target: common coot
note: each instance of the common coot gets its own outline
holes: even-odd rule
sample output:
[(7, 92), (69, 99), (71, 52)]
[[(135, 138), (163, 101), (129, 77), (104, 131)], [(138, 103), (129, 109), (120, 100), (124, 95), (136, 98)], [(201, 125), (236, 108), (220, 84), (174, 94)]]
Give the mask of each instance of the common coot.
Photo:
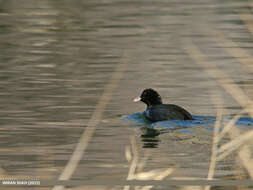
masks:
[(134, 102), (142, 101), (143, 102), (147, 105), (147, 109), (144, 112), (145, 117), (152, 122), (155, 122), (165, 120), (193, 120), (192, 115), (183, 108), (179, 106), (171, 104), (164, 104), (163, 105), (161, 96), (154, 90), (150, 88), (146, 89), (142, 92), (141, 96), (134, 99)]

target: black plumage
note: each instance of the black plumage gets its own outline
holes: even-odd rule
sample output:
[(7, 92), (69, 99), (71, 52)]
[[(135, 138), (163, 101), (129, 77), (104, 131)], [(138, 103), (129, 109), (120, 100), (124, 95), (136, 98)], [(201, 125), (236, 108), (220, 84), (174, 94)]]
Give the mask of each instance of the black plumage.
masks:
[(147, 108), (144, 112), (145, 117), (152, 122), (154, 122), (166, 120), (193, 120), (193, 119), (190, 113), (183, 108), (179, 106), (171, 104), (163, 104), (162, 101), (161, 97), (155, 90), (151, 89), (145, 89), (142, 93), (140, 97), (134, 99), (135, 102), (140, 101), (144, 102), (147, 106)]

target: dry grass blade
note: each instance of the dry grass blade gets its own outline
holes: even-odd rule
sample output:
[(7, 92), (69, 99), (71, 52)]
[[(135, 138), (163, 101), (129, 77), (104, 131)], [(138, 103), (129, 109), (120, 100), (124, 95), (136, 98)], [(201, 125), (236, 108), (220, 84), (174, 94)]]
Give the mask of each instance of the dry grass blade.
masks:
[(169, 168), (167, 169), (166, 169), (163, 171), (159, 173), (158, 174), (154, 179), (155, 180), (161, 180), (170, 175), (174, 170), (175, 169)]
[(132, 156), (130, 146), (126, 146), (125, 151), (125, 156), (127, 161), (130, 162), (132, 160)]
[(239, 152), (238, 154), (241, 161), (247, 170), (252, 180), (253, 178), (253, 164), (252, 153), (248, 146), (244, 146)]
[[(107, 84), (104, 90), (104, 92), (99, 100), (91, 117), (87, 125), (87, 127), (84, 131), (80, 138), (79, 142), (76, 147), (70, 159), (59, 178), (57, 179), (62, 180), (66, 180), (70, 179), (78, 165), (87, 147), (89, 142), (92, 137), (95, 130), (96, 126), (98, 123), (102, 118), (103, 113), (107, 105), (110, 101), (112, 97), (112, 95), (118, 84), (120, 79), (124, 76), (123, 75), (125, 69), (126, 61), (122, 60), (116, 67), (116, 68), (110, 80)], [(52, 189), (55, 190), (62, 190), (65, 188), (62, 186), (56, 186)]]
[[(131, 145), (131, 151), (126, 149), (128, 153), (125, 154), (131, 154), (131, 152), (133, 153), (133, 157), (132, 155), (130, 162), (131, 161), (127, 178), (127, 180), (161, 180), (168, 176), (169, 175), (174, 171), (172, 168), (162, 169), (157, 169), (145, 172), (135, 172), (137, 171), (137, 168), (139, 168), (139, 171), (142, 171), (145, 165), (147, 160), (150, 153), (148, 152), (149, 151), (145, 152), (144, 157), (139, 164), (139, 161), (138, 163), (139, 158), (139, 154), (135, 137), (131, 137), (130, 139)], [(139, 187), (141, 186), (135, 186), (135, 190), (148, 190), (152, 188), (154, 186), (148, 185), (150, 186)], [(128, 186), (124, 186), (124, 190), (129, 190), (130, 188), (129, 184)]]
[(251, 117), (253, 118), (253, 111), (252, 107), (253, 105), (251, 99), (245, 94), (243, 90), (238, 87), (238, 85), (236, 85), (232, 79), (223, 72), (218, 69), (215, 65), (211, 64), (208, 63), (207, 58), (204, 54), (202, 54), (198, 48), (194, 45), (190, 39), (186, 39), (188, 40), (185, 40), (186, 44), (186, 50), (191, 57), (199, 64), (203, 66), (206, 72), (212, 77), (229, 93), (230, 93), (233, 98), (245, 109), (245, 108), (249, 108), (247, 110)]
[(245, 143), (246, 141), (251, 140), (251, 139), (253, 136), (253, 130), (243, 135), (238, 136), (237, 138), (227, 143), (219, 148), (219, 152), (223, 152), (230, 149), (234, 149), (234, 148), (239, 146)]
[[(222, 153), (217, 159), (217, 160), (221, 160), (223, 159), (237, 149), (243, 145), (248, 141), (252, 140), (253, 136), (253, 131), (251, 131), (246, 134), (238, 136), (238, 137), (231, 141), (220, 147), (218, 152), (221, 153)], [(229, 132), (232, 130), (234, 130), (235, 129), (231, 129)]]
[[(244, 167), (248, 172), (252, 180), (253, 178), (253, 163), (252, 154), (250, 148), (249, 149), (248, 145), (243, 145), (239, 151), (238, 152), (238, 156), (241, 161), (241, 162)], [(230, 134), (231, 139), (238, 138), (239, 135), (240, 137), (240, 130), (234, 127), (235, 128), (231, 128), (233, 129), (229, 131), (229, 136)]]
[[(195, 186), (197, 185), (192, 186), (190, 185), (188, 186), (184, 186), (180, 187), (180, 190), (203, 190), (204, 188), (205, 187), (199, 186)], [(199, 180), (199, 178), (193, 177), (185, 177), (181, 176), (183, 177), (177, 177), (172, 179), (181, 180)]]
[[(204, 27), (203, 30), (210, 36), (212, 36), (212, 38), (217, 44), (219, 46), (225, 50), (228, 53), (235, 58), (238, 62), (244, 66), (246, 66), (248, 72), (249, 70), (249, 72), (253, 71), (253, 67), (251, 55), (237, 45), (238, 44), (224, 37), (224, 35), (220, 32), (219, 32), (212, 30), (206, 30), (210, 27), (206, 27), (206, 29)], [(203, 25), (208, 26), (206, 23)]]
[[(131, 147), (133, 154), (131, 161), (131, 162), (127, 178), (127, 180), (131, 180), (135, 179), (135, 172), (137, 167), (138, 161), (138, 151), (135, 137), (133, 135), (131, 138), (130, 136)], [(126, 186), (124, 186), (124, 190), (129, 190), (130, 188), (130, 186), (128, 185)]]
[[(216, 105), (217, 109), (217, 117), (214, 128), (213, 141), (212, 148), (211, 159), (209, 168), (208, 175), (207, 179), (209, 180), (213, 179), (215, 169), (216, 161), (217, 152), (218, 138), (217, 139), (219, 130), (222, 118), (222, 110), (218, 108), (218, 105)], [(204, 190), (209, 190), (211, 186), (205, 186)], [(214, 99), (213, 97), (213, 102), (215, 102)], [(219, 102), (221, 102), (220, 100)]]
[(253, 36), (253, 25), (251, 24), (252, 18), (253, 20), (252, 14), (253, 13), (251, 13), (249, 11), (239, 14), (240, 18), (245, 24), (248, 29), (249, 33), (250, 31)]
[(137, 167), (137, 172), (142, 172), (143, 169), (150, 155), (150, 151), (148, 150), (144, 152), (144, 156), (139, 163)]
[[(215, 65), (208, 64), (206, 56), (204, 56), (194, 44), (188, 39), (187, 42), (187, 48), (186, 50), (193, 59), (198, 63), (202, 65), (203, 65), (206, 70), (227, 92), (231, 94), (238, 103), (245, 109), (253, 119), (253, 115), (252, 102), (249, 98), (226, 74), (219, 70), (218, 69)], [(251, 151), (247, 145), (243, 145), (238, 154), (239, 157), (242, 162), (243, 165), (250, 175), (253, 180), (253, 167), (251, 155)], [(234, 145), (241, 145), (242, 143), (236, 139), (240, 134), (240, 130), (233, 127), (229, 132), (230, 137), (236, 140), (232, 141)], [(251, 134), (247, 134), (240, 138), (240, 140), (246, 140), (252, 138), (252, 131)], [(234, 147), (230, 145), (229, 145), (229, 147)]]
[(229, 132), (236, 122), (236, 121), (243, 115), (239, 114), (235, 116), (234, 116), (232, 120), (230, 120), (226, 126), (225, 126), (220, 134), (218, 134), (217, 140), (219, 141)]
[(200, 186), (185, 186), (180, 189), (182, 190), (202, 190), (204, 189)]
[(169, 169), (157, 169), (146, 172), (141, 172), (136, 174), (135, 177), (136, 180), (160, 180), (166, 177), (170, 174), (171, 174), (173, 170), (172, 168), (167, 168)]
[(239, 47), (238, 46), (237, 44), (232, 41), (229, 40), (224, 38), (219, 35), (216, 34), (215, 37), (215, 39), (218, 45), (220, 45), (222, 47), (234, 47), (232, 48), (225, 48), (226, 51), (236, 59), (240, 63), (244, 66), (247, 66), (247, 68), (249, 71), (253, 71), (253, 68), (251, 56), (245, 51)]
[(130, 138), (130, 139), (132, 147), (133, 157), (130, 167), (128, 175), (127, 180), (131, 180), (135, 179), (135, 173), (137, 166), (139, 157), (138, 150), (136, 142), (136, 139), (133, 137)]
[(153, 188), (153, 186), (145, 186), (141, 188), (139, 189), (141, 190), (149, 190)]
[[(159, 172), (159, 170), (155, 172), (154, 170), (153, 170), (149, 172), (155, 173), (154, 178), (153, 176), (153, 180), (161, 180), (170, 175), (173, 171), (173, 169), (171, 168), (167, 168), (169, 169), (166, 169), (162, 171), (160, 170)], [(144, 186), (144, 187), (140, 189), (142, 190), (148, 190), (153, 188), (153, 186)]]

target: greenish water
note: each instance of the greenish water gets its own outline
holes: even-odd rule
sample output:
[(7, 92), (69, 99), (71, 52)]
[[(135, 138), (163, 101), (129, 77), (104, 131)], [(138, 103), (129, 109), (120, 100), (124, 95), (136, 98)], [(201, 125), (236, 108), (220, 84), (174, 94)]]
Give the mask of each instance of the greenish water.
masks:
[[(20, 177), (35, 176), (40, 179), (57, 179), (70, 157), (98, 102), (116, 67), (122, 60), (126, 61), (126, 67), (110, 102), (105, 108), (102, 121), (97, 125), (95, 133), (72, 179), (89, 180), (107, 179), (111, 180), (126, 179), (129, 169), (129, 164), (125, 157), (125, 148), (130, 145), (130, 137), (135, 136), (141, 157), (148, 150), (150, 155), (144, 170), (173, 167), (177, 171), (169, 177), (183, 177), (206, 178), (208, 172), (213, 131), (204, 130), (200, 128), (193, 133), (183, 133), (176, 131), (151, 138), (141, 138), (141, 127), (130, 127), (120, 120), (121, 116), (143, 111), (146, 106), (133, 103), (132, 99), (140, 94), (143, 88), (151, 87), (159, 91), (165, 102), (181, 105), (195, 115), (206, 116), (216, 116), (216, 108), (211, 97), (216, 101), (221, 94), (225, 116), (236, 114), (242, 110), (241, 106), (212, 78), (189, 55), (186, 50), (187, 42), (190, 39), (208, 59), (210, 63), (215, 65), (229, 76), (252, 98), (252, 71), (241, 61), (253, 57), (253, 46), (252, 35), (241, 14), (252, 13), (253, 7), (249, 1), (219, 1), (211, 0), (201, 1), (171, 0), (143, 1), (139, 0), (129, 1), (121, 0), (63, 1), (0, 0), (0, 131), (0, 166), (5, 172), (2, 176)], [(215, 178), (229, 178), (246, 172), (236, 166), (233, 159), (219, 163), (215, 174)], [(214, 37), (213, 32), (218, 33), (220, 37)], [(220, 39), (225, 39), (234, 44), (224, 42)], [(195, 139), (205, 139), (200, 142)]]

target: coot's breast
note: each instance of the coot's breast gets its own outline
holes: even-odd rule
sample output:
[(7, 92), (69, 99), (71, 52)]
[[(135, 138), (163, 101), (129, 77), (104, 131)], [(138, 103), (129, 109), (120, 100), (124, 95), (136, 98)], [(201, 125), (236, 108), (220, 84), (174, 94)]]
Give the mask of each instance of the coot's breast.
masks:
[(193, 119), (190, 113), (188, 112), (183, 108), (176, 105), (170, 104), (158, 104), (160, 105), (155, 105), (149, 106), (147, 110), (144, 113), (147, 119), (153, 122), (161, 121), (166, 120), (191, 120)]

